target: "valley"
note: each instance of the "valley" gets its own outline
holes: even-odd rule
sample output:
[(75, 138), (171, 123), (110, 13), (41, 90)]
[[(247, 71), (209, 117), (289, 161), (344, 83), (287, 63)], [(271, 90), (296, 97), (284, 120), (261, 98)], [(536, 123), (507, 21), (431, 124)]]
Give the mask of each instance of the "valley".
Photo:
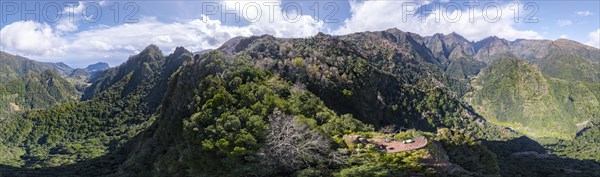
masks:
[[(456, 33), (425, 36), (393, 28), (383, 31), (362, 32), (343, 35), (318, 34), (304, 38), (278, 38), (268, 35), (232, 38), (212, 51), (194, 52), (180, 46), (167, 54), (156, 45), (151, 44), (119, 66), (110, 68), (101, 62), (82, 69), (73, 69), (63, 64), (42, 63), (2, 52), (0, 58), (0, 154), (0, 176), (596, 176), (600, 175), (600, 63), (600, 49), (587, 46), (568, 40), (507, 40), (493, 36), (479, 41), (469, 41)], [(349, 143), (344, 137), (350, 135), (399, 142), (411, 139), (427, 142), (421, 147), (394, 153), (383, 153), (376, 148), (361, 144)]]

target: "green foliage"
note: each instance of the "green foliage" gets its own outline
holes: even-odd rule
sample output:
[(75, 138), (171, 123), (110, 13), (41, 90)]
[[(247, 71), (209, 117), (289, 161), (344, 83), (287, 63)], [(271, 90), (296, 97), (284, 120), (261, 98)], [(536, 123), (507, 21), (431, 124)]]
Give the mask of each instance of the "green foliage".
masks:
[[(514, 121), (523, 125), (521, 132), (546, 133), (542, 128), (572, 126), (558, 135), (571, 134), (580, 129), (586, 130), (574, 140), (553, 140), (545, 145), (561, 156), (598, 161), (597, 148), (590, 148), (598, 143), (598, 129), (574, 128), (573, 124), (597, 117), (599, 91), (596, 83), (583, 82), (590, 78), (577, 80), (567, 73), (554, 73), (554, 78), (547, 77), (526, 63), (516, 59), (499, 60), (498, 66), (492, 66), (474, 83), (475, 91), (468, 96), (476, 106), (472, 108), (458, 99), (470, 89), (465, 78), (476, 73), (482, 62), (458, 60), (446, 63), (435, 58), (416, 35), (396, 30), (369, 32), (335, 37), (324, 35), (300, 39), (277, 39), (269, 36), (237, 38), (220, 48), (192, 59), (190, 52), (178, 47), (173, 55), (164, 57), (159, 49), (152, 45), (119, 67), (105, 71), (86, 91), (82, 102), (69, 102), (41, 110), (29, 110), (23, 115), (0, 120), (0, 164), (21, 167), (40, 167), (44, 170), (69, 171), (97, 176), (401, 176), (428, 176), (434, 173), (457, 170), (476, 175), (545, 176), (561, 174), (572, 169), (581, 170), (583, 175), (597, 176), (597, 163), (552, 158), (530, 172), (524, 172), (539, 160), (537, 156), (519, 156), (520, 146), (511, 144), (516, 133), (484, 121), (473, 109), (499, 122)], [(22, 79), (11, 73), (0, 76), (11, 80), (0, 86), (0, 101), (24, 100), (20, 104), (46, 105), (47, 100), (55, 101), (66, 96), (59, 77), (50, 71), (39, 75), (30, 74)], [(346, 146), (342, 137), (348, 134), (359, 134), (365, 137), (382, 136), (374, 130), (389, 125), (411, 129), (397, 134), (393, 138), (399, 140), (425, 136), (430, 142), (425, 148), (397, 153), (382, 153), (372, 146)], [(450, 169), (430, 168), (451, 162)], [(562, 120), (569, 115), (575, 115), (574, 121)], [(272, 138), (279, 133), (289, 133), (282, 138)], [(27, 99), (28, 92), (42, 93)], [(560, 166), (573, 161), (568, 170)], [(585, 73), (570, 67), (569, 72)], [(90, 167), (103, 172), (87, 172)], [(6, 110), (10, 105), (0, 105), (0, 109)], [(477, 137), (488, 140), (483, 143)]]
[[(261, 152), (266, 142), (266, 132), (270, 127), (268, 116), (277, 108), (286, 114), (295, 116), (299, 122), (308, 126), (313, 131), (322, 132), (330, 136), (339, 136), (347, 132), (372, 130), (372, 128), (365, 125), (348, 115), (339, 116), (334, 112), (327, 108), (320, 99), (306, 91), (290, 92), (291, 84), (281, 80), (269, 72), (257, 69), (246, 64), (243, 58), (237, 58), (233, 65), (224, 68), (223, 72), (209, 74), (198, 82), (193, 95), (196, 101), (189, 103), (193, 113), (189, 118), (183, 120), (183, 127), (184, 145), (181, 151), (184, 152), (183, 164), (189, 168), (192, 175), (205, 175), (236, 176), (244, 174), (265, 175), (271, 175), (284, 172), (290, 173), (276, 166), (264, 165), (270, 163), (259, 154), (268, 152)], [(308, 161), (309, 170), (303, 170), (302, 174), (321, 173), (316, 167), (323, 165), (318, 161)], [(336, 144), (328, 138), (327, 144)], [(209, 67), (212, 62), (204, 64)], [(255, 171), (258, 168), (264, 169), (260, 171)]]
[(32, 109), (48, 108), (57, 103), (72, 101), (77, 98), (79, 94), (75, 87), (53, 71), (49, 69), (41, 73), (29, 73), (23, 77), (7, 81), (0, 82), (0, 117), (6, 117), (11, 113)]
[(292, 61), (294, 65), (294, 66), (299, 67), (304, 67), (306, 66), (302, 58), (296, 57), (298, 58), (294, 58)]
[(479, 143), (475, 137), (465, 132), (446, 129), (439, 129), (436, 139), (442, 143), (447, 152), (451, 162), (455, 163), (468, 170), (474, 172), (479, 172), (485, 174), (495, 174), (499, 173), (499, 168), (496, 159), (496, 154), (488, 150), (486, 146)]
[(342, 92), (343, 95), (347, 97), (351, 97), (352, 95), (352, 91), (345, 89), (343, 89)]
[[(165, 62), (184, 61), (180, 56), (170, 56), (167, 60), (161, 59), (156, 52), (149, 49), (131, 58), (129, 62), (135, 62), (144, 67), (122, 66), (111, 70), (129, 71), (118, 76), (112, 75), (103, 77), (113, 79), (114, 83), (100, 92), (90, 100), (82, 102), (70, 102), (53, 106), (47, 109), (33, 110), (25, 112), (22, 116), (18, 115), (0, 123), (0, 138), (4, 139), (9, 148), (26, 150), (26, 153), (20, 156), (20, 160), (25, 162), (25, 167), (47, 167), (64, 165), (100, 157), (121, 146), (152, 124), (152, 116), (162, 98), (162, 89), (166, 89), (167, 81), (171, 73), (162, 73), (167, 67)], [(60, 77), (48, 71), (43, 74), (48, 79), (42, 81), (51, 83), (60, 81)], [(101, 79), (95, 84), (107, 82), (107, 80)], [(61, 90), (49, 87), (50, 91)], [(109, 71), (108, 75), (114, 74)]]
[[(302, 83), (306, 88), (324, 101), (326, 105), (337, 112), (344, 114), (351, 114), (364, 123), (371, 124), (377, 128), (393, 124), (399, 127), (416, 128), (429, 131), (435, 131), (437, 127), (448, 127), (477, 129), (478, 125), (469, 124), (478, 117), (472, 111), (459, 101), (459, 97), (443, 85), (453, 85), (459, 81), (447, 77), (444, 71), (439, 68), (436, 62), (422, 45), (416, 45), (407, 33), (396, 30), (391, 30), (379, 33), (366, 33), (335, 37), (323, 35), (302, 39), (278, 39), (266, 36), (247, 39), (252, 43), (243, 45), (245, 49), (237, 53), (237, 56), (251, 59), (252, 64), (268, 69), (272, 72), (280, 75), (282, 79), (294, 83)], [(298, 59), (302, 59), (306, 67), (297, 67)]]
[[(598, 163), (588, 160), (578, 160), (570, 158), (565, 158), (557, 157), (553, 154), (549, 154), (541, 144), (525, 136), (501, 141), (489, 141), (484, 143), (488, 148), (496, 154), (498, 165), (500, 168), (500, 174), (503, 176), (596, 176), (600, 175), (600, 166)], [(550, 142), (546, 139), (541, 141), (547, 141), (546, 147), (555, 148), (559, 150), (561, 146), (551, 147), (555, 143)], [(594, 148), (588, 144), (588, 148)], [(585, 153), (593, 152), (592, 151), (584, 152)]]
[(366, 148), (366, 151), (356, 151), (363, 148), (362, 144), (357, 144), (356, 149), (348, 149), (353, 152), (347, 160), (346, 163), (339, 172), (335, 172), (334, 176), (399, 176), (422, 175), (430, 175), (436, 172), (430, 168), (422, 166), (421, 160), (431, 157), (430, 151), (426, 148), (395, 153), (383, 153), (373, 148)]
[(600, 146), (597, 145), (600, 144), (600, 127), (596, 126), (586, 127), (578, 136), (571, 140), (549, 139), (542, 140), (543, 144), (547, 148), (553, 153), (561, 156), (566, 157), (583, 160), (592, 160), (596, 162), (596, 163), (600, 163)]
[(592, 87), (580, 82), (574, 82), (545, 76), (535, 67), (523, 60), (512, 58), (504, 58), (499, 60), (483, 71), (482, 75), (473, 83), (477, 89), (467, 99), (475, 106), (476, 110), (490, 120), (517, 130), (522, 133), (536, 137), (554, 137), (566, 139), (571, 139), (580, 128), (575, 125), (588, 121), (596, 121), (600, 112), (600, 103), (596, 97)]
[(14, 113), (21, 114), (24, 110), (47, 108), (55, 104), (71, 101), (77, 98), (80, 94), (71, 83), (60, 76), (69, 74), (72, 69), (64, 64), (60, 63), (44, 63), (38, 62), (22, 57), (13, 55), (0, 51), (0, 120), (10, 117), (14, 117)]

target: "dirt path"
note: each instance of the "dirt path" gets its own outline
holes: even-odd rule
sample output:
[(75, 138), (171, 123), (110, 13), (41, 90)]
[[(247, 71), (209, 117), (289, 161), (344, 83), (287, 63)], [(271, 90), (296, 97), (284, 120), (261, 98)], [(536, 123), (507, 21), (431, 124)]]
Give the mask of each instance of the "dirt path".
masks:
[(401, 152), (405, 151), (418, 149), (423, 147), (427, 145), (427, 139), (425, 138), (421, 138), (415, 139), (415, 142), (406, 144), (402, 143), (404, 142), (396, 141), (391, 141), (387, 142), (386, 143), (384, 139), (373, 138), (372, 141), (376, 142), (377, 144), (385, 146), (386, 150), (386, 153), (392, 153)]

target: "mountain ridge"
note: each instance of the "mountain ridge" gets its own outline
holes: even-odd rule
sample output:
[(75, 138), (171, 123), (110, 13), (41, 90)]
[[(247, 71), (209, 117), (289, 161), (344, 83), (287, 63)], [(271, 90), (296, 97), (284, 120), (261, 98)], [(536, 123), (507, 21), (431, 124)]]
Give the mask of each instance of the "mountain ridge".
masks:
[[(321, 33), (308, 38), (276, 38), (269, 35), (233, 38), (220, 47), (202, 54), (195, 54), (180, 46), (166, 57), (157, 46), (152, 44), (120, 65), (101, 72), (86, 90), (81, 101), (58, 105), (48, 109), (27, 112), (21, 117), (0, 123), (5, 128), (0, 130), (0, 151), (7, 153), (0, 162), (15, 166), (35, 167), (40, 169), (7, 169), (8, 175), (32, 176), (41, 174), (99, 176), (237, 176), (244, 175), (271, 176), (311, 174), (316, 176), (381, 174), (390, 176), (440, 174), (481, 176), (488, 175), (569, 175), (570, 171), (562, 168), (573, 168), (583, 175), (595, 175), (598, 163), (565, 159), (548, 155), (543, 168), (527, 162), (536, 158), (522, 155), (528, 148), (544, 155), (544, 147), (512, 130), (489, 123), (479, 107), (487, 104), (467, 104), (466, 98), (473, 95), (498, 102), (502, 98), (513, 98), (517, 101), (541, 97), (553, 100), (541, 102), (568, 111), (579, 111), (559, 101), (570, 101), (583, 106), (594, 94), (593, 83), (585, 79), (569, 80), (570, 74), (544, 72), (544, 68), (561, 64), (547, 62), (548, 66), (515, 57), (510, 48), (494, 51), (489, 46), (505, 46), (508, 42), (494, 37), (480, 44), (487, 55), (498, 57), (485, 62), (478, 59), (472, 43), (454, 33), (447, 36), (425, 37), (395, 29), (383, 31), (358, 33), (336, 36)], [(366, 136), (380, 136), (392, 124), (400, 130), (410, 130), (392, 135), (397, 140), (426, 136), (431, 142), (427, 148), (398, 154), (389, 154), (352, 148), (344, 142), (343, 135), (356, 133)], [(270, 138), (275, 132), (286, 130), (281, 125), (291, 126), (299, 138), (285, 143), (292, 143), (298, 147), (315, 145), (301, 143), (318, 141), (316, 148), (300, 150), (304, 155), (290, 151), (291, 156), (276, 156), (278, 139)], [(557, 55), (551, 61), (568, 61), (573, 55)], [(590, 62), (592, 54), (577, 55), (582, 63)], [(534, 143), (530, 147), (520, 149), (511, 143)], [(431, 167), (432, 162), (444, 162), (444, 168)], [(585, 138), (594, 137), (592, 128), (584, 132)], [(546, 119), (532, 119), (560, 128)], [(511, 112), (512, 117), (523, 117), (523, 113)], [(287, 163), (300, 159), (303, 163), (292, 165)], [(497, 119), (506, 120), (512, 118), (500, 115)], [(498, 93), (499, 97), (490, 96), (485, 93)], [(507, 89), (492, 92), (500, 86)], [(504, 83), (498, 87), (488, 83)], [(580, 159), (587, 154), (576, 154)], [(563, 167), (563, 162), (574, 162)], [(527, 172), (515, 171), (525, 168)], [(577, 48), (566, 51), (581, 51)], [(594, 70), (580, 70), (584, 73)]]

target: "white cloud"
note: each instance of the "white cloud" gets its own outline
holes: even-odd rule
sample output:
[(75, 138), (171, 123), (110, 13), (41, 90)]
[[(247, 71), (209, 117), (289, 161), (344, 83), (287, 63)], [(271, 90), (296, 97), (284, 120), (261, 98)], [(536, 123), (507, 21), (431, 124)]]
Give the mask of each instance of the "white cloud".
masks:
[(567, 26), (568, 26), (572, 25), (572, 21), (570, 20), (559, 20), (558, 19), (557, 24), (562, 27)]
[(600, 27), (598, 30), (590, 32), (588, 35), (588, 37), (589, 41), (585, 44), (598, 48), (600, 48)]
[(81, 15), (85, 6), (84, 2), (79, 1), (77, 5), (69, 4), (64, 8), (62, 14), (64, 18), (61, 18), (57, 23), (55, 27), (58, 32), (70, 32), (77, 31), (78, 29), (77, 23), (81, 20)]
[[(224, 3), (226, 9), (234, 9), (235, 6), (239, 7), (237, 13), (240, 16), (250, 23), (248, 27), (254, 35), (269, 34), (279, 37), (302, 37), (314, 35), (323, 29), (324, 23), (315, 19), (309, 15), (303, 15), (298, 11), (293, 11), (296, 4), (288, 3), (277, 0), (268, 0), (252, 2), (253, 1), (226, 1), (228, 0), (222, 2)], [(282, 6), (286, 6), (289, 11), (285, 12), (282, 11)], [(302, 10), (300, 6), (299, 8), (300, 12)]]
[(69, 20), (61, 19), (63, 20), (58, 21), (56, 25), (56, 29), (59, 31), (64, 32), (68, 32), (77, 31), (78, 27), (75, 23)]
[(563, 34), (559, 36), (559, 38), (566, 39), (570, 38), (567, 36), (569, 35)]
[(101, 57), (112, 59), (109, 64), (118, 65), (132, 55), (136, 54), (150, 44), (157, 44), (166, 54), (178, 46), (183, 46), (192, 51), (218, 47), (227, 40), (236, 36), (249, 36), (254, 34), (249, 28), (222, 25), (220, 21), (208, 19), (204, 21), (197, 19), (179, 23), (165, 23), (158, 21), (154, 18), (142, 18), (139, 23), (131, 24), (124, 24), (110, 27), (96, 28), (62, 36), (55, 30), (51, 26), (30, 21), (22, 21), (11, 23), (0, 30), (2, 49), (9, 52), (14, 52), (33, 59), (43, 58), (43, 61), (55, 62), (60, 61), (80, 67), (95, 62)]
[(153, 41), (155, 41), (157, 43), (172, 43), (173, 41), (169, 35), (160, 35), (162, 36), (158, 36), (153, 39)]
[(44, 24), (31, 21), (18, 21), (5, 26), (0, 31), (0, 42), (2, 45), (2, 50), (12, 51), (32, 55), (54, 56), (62, 53), (63, 51), (62, 44), (63, 46), (63, 41), (59, 35), (55, 33), (53, 29), (48, 24)]
[(83, 15), (83, 10), (84, 10), (86, 6), (90, 6), (93, 5), (88, 3), (93, 3), (96, 5), (103, 6), (106, 4), (105, 1), (91, 2), (78, 1), (78, 3), (76, 4), (66, 4), (66, 5), (62, 12), (62, 18), (57, 22), (55, 27), (56, 31), (60, 33), (67, 32), (73, 32), (78, 30), (78, 23), (80, 23), (82, 19), (83, 20), (91, 20), (96, 17), (91, 16), (93, 15), (87, 16)]
[[(35, 59), (43, 58), (44, 61), (63, 61), (76, 67), (81, 67), (94, 62), (101, 58), (113, 66), (122, 63), (130, 56), (136, 54), (150, 44), (156, 44), (166, 53), (170, 53), (178, 46), (183, 46), (191, 51), (196, 51), (218, 47), (231, 38), (238, 36), (245, 36), (269, 34), (279, 37), (304, 37), (314, 35), (323, 29), (323, 23), (307, 15), (296, 16), (295, 12), (282, 12), (280, 7), (276, 7), (272, 13), (273, 21), (266, 14), (268, 8), (264, 8), (263, 1), (259, 1), (263, 11), (254, 13), (262, 13), (263, 17), (259, 20), (244, 26), (238, 26), (226, 25), (217, 20), (204, 16), (199, 19), (182, 20), (178, 22), (167, 23), (159, 21), (154, 17), (142, 17), (138, 23), (116, 25), (118, 26), (100, 26), (77, 32), (76, 23), (59, 23), (53, 28), (49, 25), (32, 22), (16, 22), (7, 26), (2, 31), (2, 45), (9, 51), (19, 51), (25, 56)], [(78, 5), (74, 8), (64, 9), (69, 13), (82, 13)], [(250, 9), (244, 18), (251, 18), (252, 13)], [(296, 19), (294, 20), (285, 19), (284, 15)], [(21, 23), (27, 24), (25, 29)], [(240, 3), (250, 3), (246, 0)], [(272, 1), (279, 4), (279, 1)], [(56, 55), (47, 55), (51, 53)]]
[[(93, 61), (93, 56), (103, 56), (117, 59), (110, 65), (117, 65), (124, 61), (128, 56), (136, 54), (150, 44), (156, 44), (166, 53), (170, 53), (176, 46), (183, 46), (192, 51), (212, 48), (216, 48), (226, 41), (236, 36), (249, 36), (254, 34), (247, 28), (223, 25), (220, 21), (209, 19), (207, 16), (205, 21), (198, 19), (182, 22), (164, 23), (150, 17), (140, 19), (140, 23), (118, 25), (118, 26), (98, 28), (80, 32), (75, 34), (72, 38), (69, 47), (69, 55), (78, 56), (90, 56), (90, 58), (76, 58), (79, 60), (89, 60)], [(70, 63), (75, 63), (79, 61), (70, 61)]]
[(470, 40), (479, 40), (491, 36), (496, 36), (512, 40), (520, 38), (536, 39), (543, 38), (540, 34), (534, 31), (528, 30), (519, 30), (514, 27), (514, 15), (508, 6), (499, 6), (503, 14), (498, 14), (500, 19), (494, 19), (496, 11), (494, 7), (488, 8), (487, 16), (484, 17), (484, 12), (481, 10), (484, 4), (482, 4), (471, 11), (465, 6), (460, 6), (462, 11), (455, 10), (456, 8), (448, 6), (445, 8), (427, 9), (432, 11), (422, 15), (412, 15), (411, 11), (417, 8), (422, 7), (420, 3), (416, 3), (413, 1), (363, 1), (359, 2), (351, 1), (351, 17), (344, 21), (343, 25), (334, 32), (337, 34), (346, 34), (354, 32), (366, 31), (383, 30), (395, 27), (401, 30), (418, 33), (421, 35), (428, 36), (437, 33), (448, 33), (455, 32), (459, 33)]
[(589, 11), (579, 11), (575, 12), (577, 14), (575, 15), (582, 16), (588, 16), (593, 15), (593, 13)]
[(75, 15), (80, 14), (82, 13), (84, 8), (85, 8), (85, 3), (81, 1), (79, 1), (77, 5), (69, 4), (64, 8), (63, 13), (64, 14), (73, 14)]

